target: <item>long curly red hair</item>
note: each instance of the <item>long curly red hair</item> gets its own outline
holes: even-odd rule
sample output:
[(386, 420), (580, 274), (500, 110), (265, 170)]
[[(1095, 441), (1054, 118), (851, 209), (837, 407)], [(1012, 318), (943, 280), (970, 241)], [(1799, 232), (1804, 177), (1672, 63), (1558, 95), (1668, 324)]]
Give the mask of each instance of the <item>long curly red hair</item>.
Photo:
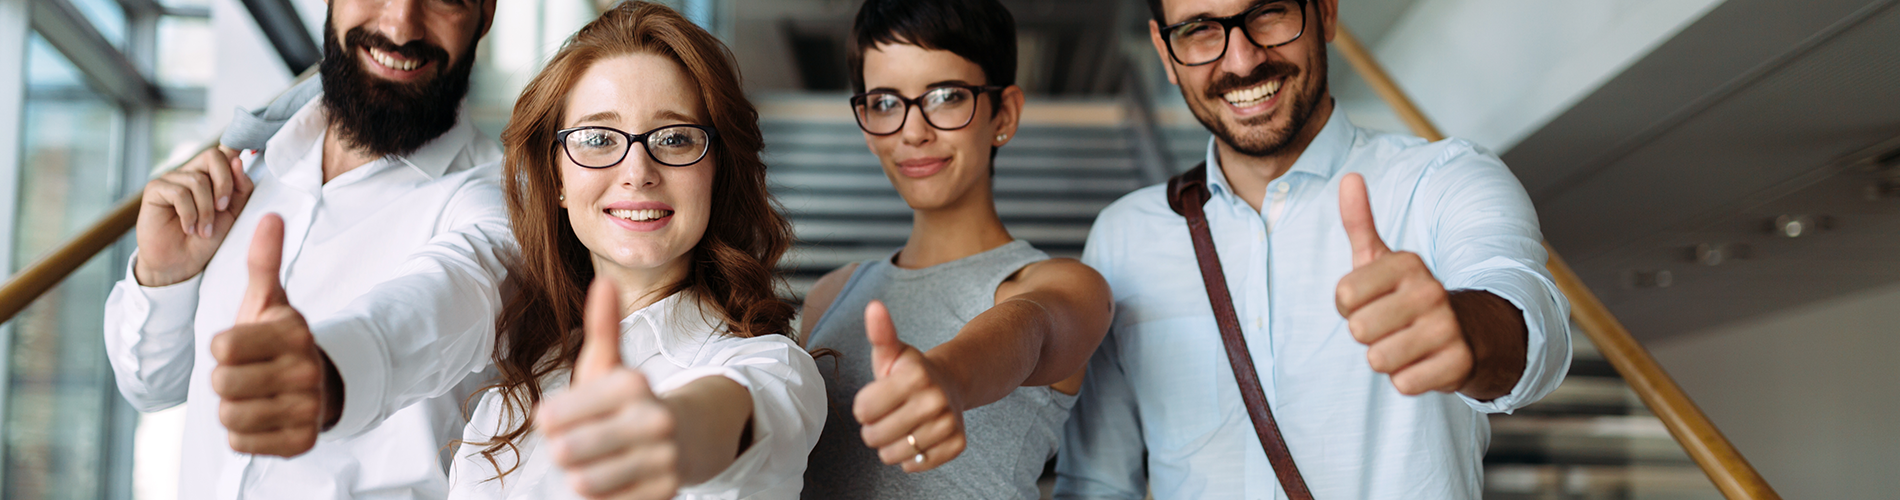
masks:
[(710, 124), (719, 134), (714, 144), (714, 200), (706, 233), (691, 251), (689, 272), (669, 293), (686, 293), (725, 321), (727, 334), (738, 336), (790, 335), (794, 306), (777, 296), (776, 263), (792, 244), (792, 228), (768, 190), (757, 111), (744, 94), (734, 56), (721, 42), (671, 9), (654, 3), (631, 1), (616, 6), (574, 34), (521, 93), (502, 138), (505, 148), (505, 196), (522, 258), (514, 273), (518, 288), (497, 322), (498, 342), (492, 359), (499, 370), (503, 422), (517, 422), (485, 444), (482, 455), (497, 467), (498, 479), (519, 467), (519, 459), (504, 469), (497, 458), (530, 432), (532, 410), (543, 398), (540, 381), (549, 374), (572, 369), (583, 341), (580, 329), (585, 294), (594, 274), (589, 251), (577, 238), (564, 209), (559, 206), (558, 147), (554, 140), (570, 90), (596, 60), (641, 52), (669, 57), (684, 68), (700, 94)]

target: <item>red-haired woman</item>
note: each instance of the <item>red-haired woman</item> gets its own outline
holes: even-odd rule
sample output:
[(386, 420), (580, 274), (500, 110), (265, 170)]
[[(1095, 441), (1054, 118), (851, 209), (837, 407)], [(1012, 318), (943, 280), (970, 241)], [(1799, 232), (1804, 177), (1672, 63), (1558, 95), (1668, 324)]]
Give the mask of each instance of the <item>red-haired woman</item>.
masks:
[(504, 135), (507, 202), (521, 253), (517, 292), (498, 321), (497, 365), (501, 382), (481, 396), (451, 470), (451, 498), (794, 498), (826, 412), (822, 380), (810, 356), (787, 336), (794, 309), (774, 296), (774, 266), (791, 242), (789, 222), (775, 209), (767, 190), (756, 111), (743, 95), (732, 55), (716, 39), (667, 8), (628, 1), (578, 31), (522, 93)]

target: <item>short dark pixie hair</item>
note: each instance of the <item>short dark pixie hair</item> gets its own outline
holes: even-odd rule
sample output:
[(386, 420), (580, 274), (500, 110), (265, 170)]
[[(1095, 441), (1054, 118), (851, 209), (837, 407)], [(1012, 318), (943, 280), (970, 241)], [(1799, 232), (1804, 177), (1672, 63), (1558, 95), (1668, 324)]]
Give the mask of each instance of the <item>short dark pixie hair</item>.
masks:
[(946, 50), (979, 65), (985, 76), (987, 85), (1006, 86), (1015, 84), (1017, 65), (1017, 40), (1013, 15), (997, 0), (866, 0), (856, 15), (848, 56), (849, 77), (854, 92), (865, 92), (863, 62), (865, 53), (879, 44), (907, 44), (931, 50)]
[(1150, 9), (1154, 20), (1156, 24), (1165, 26), (1167, 23), (1165, 17), (1165, 9), (1163, 3), (1164, 0), (1147, 0), (1146, 2)]

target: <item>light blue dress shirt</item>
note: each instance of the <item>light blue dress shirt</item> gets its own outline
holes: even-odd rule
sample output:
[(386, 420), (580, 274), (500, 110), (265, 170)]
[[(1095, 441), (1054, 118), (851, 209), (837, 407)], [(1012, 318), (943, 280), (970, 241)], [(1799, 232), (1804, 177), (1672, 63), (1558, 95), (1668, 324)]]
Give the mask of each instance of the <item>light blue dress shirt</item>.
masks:
[[(1544, 268), (1546, 257), (1533, 207), (1523, 187), (1498, 158), (1461, 139), (1435, 142), (1360, 129), (1337, 110), (1290, 170), (1267, 186), (1263, 215), (1231, 191), (1210, 143), (1207, 161), (1211, 200), (1204, 206), (1242, 327), (1268, 400), (1299, 469), (1317, 499), (1479, 498), (1482, 493), (1482, 458), (1491, 437), (1485, 412), (1508, 412), (1535, 401), (1558, 386), (1569, 364), (1568, 304)], [(1082, 260), (1104, 274), (1114, 292), (1116, 308), (1112, 329), (1091, 361), (1059, 455), (1056, 498), (1140, 498), (1152, 488), (1155, 499), (1285, 498), (1252, 427), (1219, 336), (1184, 220), (1167, 207), (1164, 184), (1130, 193), (1100, 213), (1089, 236)], [(1334, 301), (1336, 283), (1352, 269), (1350, 246), (1338, 212), (1339, 178), (1354, 171), (1365, 176), (1378, 233), (1393, 249), (1416, 252), (1447, 289), (1473, 289), (1493, 292), (1521, 309), (1529, 333), (1526, 371), (1509, 395), (1484, 403), (1459, 394), (1402, 395), (1366, 362), (1367, 347), (1354, 340)]]

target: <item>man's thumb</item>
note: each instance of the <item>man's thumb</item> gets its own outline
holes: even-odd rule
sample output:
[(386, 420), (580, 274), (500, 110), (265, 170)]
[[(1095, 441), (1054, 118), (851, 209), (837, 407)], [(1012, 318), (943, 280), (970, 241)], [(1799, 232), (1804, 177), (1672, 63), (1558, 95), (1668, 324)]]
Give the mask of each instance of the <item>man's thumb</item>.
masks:
[(288, 303), (279, 279), (284, 236), (284, 223), (278, 214), (267, 214), (261, 218), (253, 237), (248, 258), (249, 281), (240, 309), (239, 323), (253, 320), (269, 306)]
[(597, 277), (589, 290), (583, 313), (583, 344), (574, 370), (573, 383), (577, 386), (603, 377), (622, 367), (619, 345), (620, 330), (619, 326), (620, 310), (616, 288), (611, 281), (603, 277)]
[(873, 375), (880, 378), (888, 374), (896, 360), (906, 347), (897, 337), (894, 324), (886, 307), (881, 301), (873, 300), (865, 307), (865, 328), (867, 339), (872, 347)]
[(1341, 220), (1352, 248), (1354, 268), (1363, 266), (1389, 253), (1389, 249), (1377, 233), (1365, 181), (1361, 174), (1353, 173), (1343, 177), (1340, 184), (1339, 199)]

